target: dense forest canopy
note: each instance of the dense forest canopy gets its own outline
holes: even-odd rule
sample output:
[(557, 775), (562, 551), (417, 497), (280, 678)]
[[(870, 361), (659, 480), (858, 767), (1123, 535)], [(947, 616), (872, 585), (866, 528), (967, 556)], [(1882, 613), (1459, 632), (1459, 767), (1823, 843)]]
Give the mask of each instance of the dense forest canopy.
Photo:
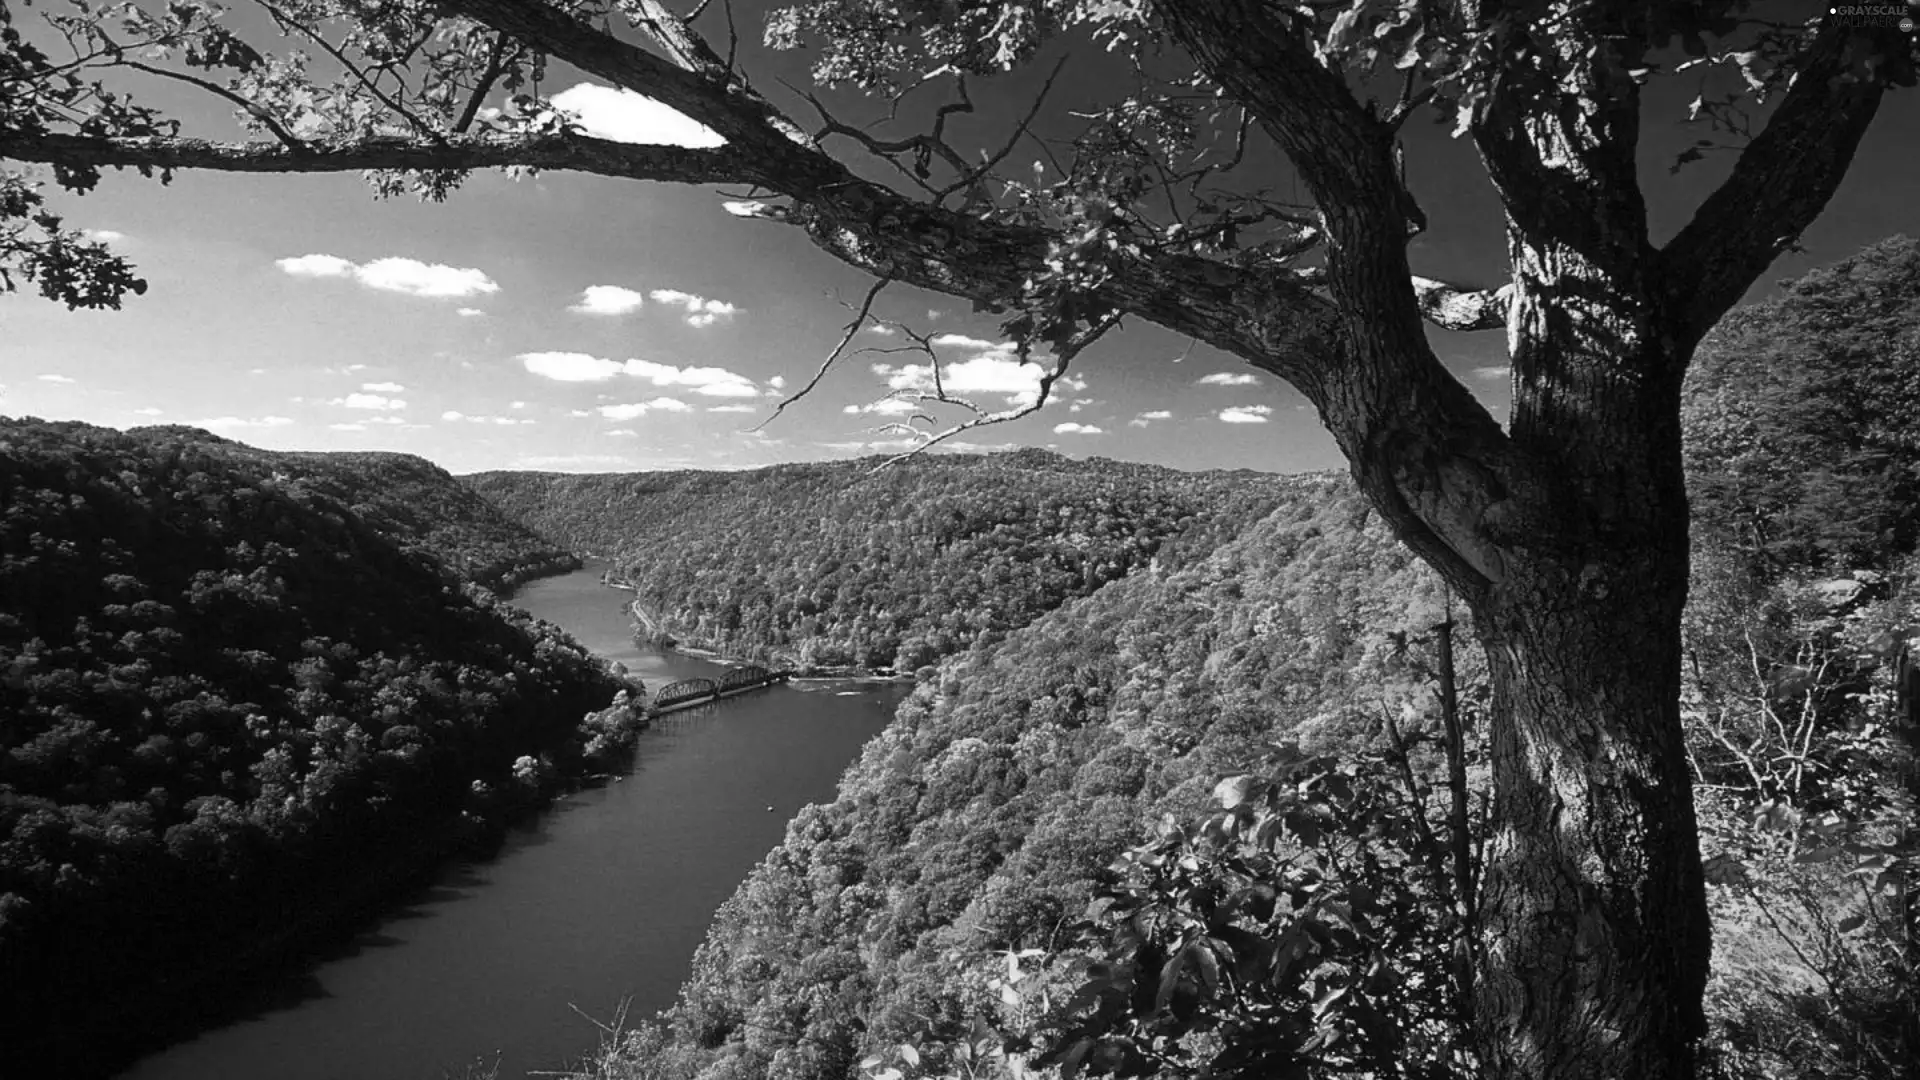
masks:
[(336, 905), (404, 881), (586, 762), (616, 760), (636, 715), (605, 711), (625, 684), (571, 640), (462, 580), (451, 567), (495, 577), (519, 567), (563, 567), (564, 554), (531, 536), (424, 462), (378, 455), (337, 459), (263, 452), (191, 429), (155, 428), (123, 433), (79, 424), (0, 419), (0, 957), (0, 1031), (9, 1067), (60, 1061), (65, 1074), (90, 1074), (137, 1041), (167, 1034), (177, 1011), (282, 952), (296, 952)]
[[(1348, 482), (1302, 477), (1265, 517), (1171, 568), (1136, 572), (941, 664), (848, 775), (834, 804), (809, 808), (719, 915), (676, 1008), (607, 1053), (589, 1076), (626, 1079), (1027, 1076), (1041, 1062), (1134, 1074), (1466, 1077), (1447, 1011), (1448, 894), (1419, 860), (1392, 863), (1372, 887), (1405, 889), (1395, 910), (1326, 876), (1328, 902), (1372, 906), (1349, 954), (1307, 949), (1302, 927), (1327, 935), (1311, 903), (1251, 908), (1209, 923), (1251, 886), (1233, 872), (1249, 847), (1223, 838), (1214, 790), (1222, 777), (1269, 774), (1277, 746), (1387, 767), (1369, 776), (1390, 806), (1369, 811), (1399, 833), (1449, 833), (1434, 639), (1449, 604), (1442, 583), (1399, 544)], [(1760, 469), (1751, 431), (1727, 419), (1767, 416), (1765, 438), (1785, 451), (1840, 443), (1825, 396), (1852, 394), (1842, 370), (1889, 391), (1920, 383), (1920, 354), (1906, 346), (1920, 300), (1911, 286), (1916, 243), (1898, 237), (1786, 286), (1784, 298), (1735, 312), (1687, 384), (1692, 480), (1706, 491), (1694, 528), (1700, 574), (1687, 618), (1686, 752), (1700, 795), (1715, 943), (1703, 1077), (1719, 1080), (1873, 1080), (1912, 1077), (1920, 1063), (1920, 973), (1907, 946), (1916, 924), (1912, 824), (1920, 782), (1913, 745), (1920, 728), (1920, 565), (1910, 531), (1858, 532), (1920, 466), (1920, 411), (1889, 408), (1859, 458), (1823, 451), (1834, 475), (1855, 479), (1835, 492)], [(1463, 642), (1454, 671), (1472, 731), (1469, 765), (1476, 788), (1488, 770), (1486, 658)], [(1267, 853), (1282, 869), (1251, 885), (1297, 883), (1305, 834), (1289, 828)], [(1364, 1066), (1332, 1060), (1366, 1032), (1399, 1032)], [(1332, 988), (1379, 995), (1352, 1012), (1315, 1005)], [(1487, 799), (1476, 793), (1469, 809), (1473, 852), (1485, 841)], [(1786, 380), (1804, 407), (1753, 408)], [(1755, 520), (1794, 544), (1763, 552), (1751, 544)], [(1122, 904), (1165, 931), (1142, 942), (1138, 924), (1106, 914)], [(1369, 978), (1316, 983), (1355, 955)], [(1356, 850), (1381, 860), (1419, 846), (1376, 840)], [(1286, 971), (1288, 948), (1329, 966)], [(1301, 1046), (1331, 1016), (1337, 1039)], [(1100, 1021), (1077, 1060), (1066, 1053)]]
[[(472, 167), (573, 169), (613, 177), (759, 189), (727, 206), (740, 217), (803, 230), (822, 250), (878, 279), (938, 290), (1002, 313), (1020, 355), (1042, 363), (1044, 390), (1124, 318), (1144, 319), (1210, 344), (1290, 383), (1314, 405), (1375, 511), (1460, 595), (1489, 663), (1493, 813), (1477, 927), (1476, 1050), (1489, 1077), (1688, 1077), (1712, 946), (1680, 700), (1689, 557), (1679, 398), (1695, 345), (1832, 200), (1890, 89), (1915, 84), (1917, 38), (1892, 19), (1840, 5), (1805, 21), (1778, 18), (1742, 0), (1671, 4), (1550, 0), (889, 3), (885, 0), (813, 0), (772, 10), (766, 40), (813, 55), (815, 81), (892, 98), (932, 85), (881, 135), (843, 121), (805, 90), (778, 102), (734, 64), (738, 24), (728, 4), (681, 11), (656, 0), (441, 0), (437, 3), (258, 2), (242, 31), (204, 3), (98, 5), (69, 0), (28, 40), (0, 6), (0, 158), (50, 166), (62, 187), (84, 193), (107, 167), (275, 172), (370, 171), (380, 190), (446, 197)], [(1438, 118), (1472, 144), (1501, 206), (1511, 279), (1496, 289), (1464, 290), (1413, 275), (1408, 243), (1427, 226), (1404, 156), (1403, 126), (1416, 115)], [(1127, 66), (1033, 174), (1009, 157), (1034, 132), (1018, 117), (961, 151), (943, 136), (971, 81), (1046, 61), (1051, 49), (1110, 50)], [(1670, 239), (1655, 246), (1639, 160), (1647, 82), (1680, 71), (1706, 80), (1695, 106), (1733, 157), (1725, 177)], [(113, 305), (141, 286), (124, 259), (67, 228), (32, 182), (10, 169), (0, 183), (4, 265), (70, 305)], [(712, 130), (719, 146), (639, 146), (583, 136), (529, 89), (553, 62), (648, 96)], [(1424, 323), (1506, 331), (1513, 373), (1511, 414), (1502, 425), (1443, 366)], [(199, 139), (122, 87), (144, 78), (196, 86), (237, 107), (247, 141)], [(912, 398), (973, 412), (945, 434), (1042, 407), (985, 413), (943, 390), (936, 362)], [(1283, 158), (1310, 206), (1277, 197)]]
[(904, 462), (876, 471), (879, 460), (784, 466), (739, 473), (681, 472), (586, 476), (506, 472), (465, 477), (472, 489), (545, 536), (612, 558), (619, 576), (633, 585), (655, 638), (800, 668), (890, 669), (905, 674), (986, 638), (996, 638), (1062, 603), (1147, 565), (1176, 566), (1187, 550), (1203, 552), (1294, 494), (1295, 480), (1249, 472), (1192, 474), (1104, 460), (1075, 461), (1043, 450), (986, 455), (955, 455)]
[(1920, 440), (1920, 382), (1912, 377), (1920, 361), (1920, 240), (1895, 236), (1835, 265), (1788, 283), (1782, 296), (1732, 312), (1703, 344), (1685, 395), (1690, 493), (1698, 522), (1717, 544), (1737, 550), (1760, 575), (1883, 566), (1920, 540)]

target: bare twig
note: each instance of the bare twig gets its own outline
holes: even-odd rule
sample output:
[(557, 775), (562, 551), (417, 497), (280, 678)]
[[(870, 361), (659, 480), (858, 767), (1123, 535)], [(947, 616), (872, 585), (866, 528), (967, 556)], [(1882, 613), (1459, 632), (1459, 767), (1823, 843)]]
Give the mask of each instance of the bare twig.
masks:
[(814, 389), (829, 370), (841, 357), (850, 343), (868, 321), (873, 303), (881, 291), (892, 281), (882, 276), (874, 281), (856, 310), (854, 318), (847, 324), (843, 335), (806, 384), (794, 393), (777, 404), (773, 412), (764, 420), (749, 430), (758, 432), (781, 415), (787, 407), (802, 399)]
[(1028, 111), (1009, 138), (998, 151), (988, 156), (978, 168), (964, 171), (959, 180), (935, 193), (938, 200), (943, 200), (950, 195), (978, 184), (1009, 155), (1018, 143), (1028, 132), (1066, 63), (1066, 57), (1062, 56), (1053, 67)]
[(475, 86), (467, 103), (451, 129), (456, 134), (465, 133), (471, 126), (493, 85), (503, 72), (506, 64), (506, 49), (507, 37), (496, 33), (493, 38), (486, 66)]
[(183, 82), (205, 90), (233, 103), (257, 120), (290, 149), (297, 152), (306, 149), (307, 145), (276, 120), (267, 109), (213, 82), (182, 73), (150, 66), (139, 61), (120, 59), (117, 64), (155, 76)]
[[(935, 434), (913, 429), (912, 434), (923, 439), (919, 446), (885, 460), (872, 471), (877, 472), (921, 453), (968, 430), (1013, 421), (1038, 412), (1050, 399), (1052, 388), (1056, 381), (1064, 375), (1075, 358), (1120, 322), (1121, 312), (1113, 311), (1068, 339), (1057, 352), (1055, 368), (1042, 374), (1035, 399), (1027, 405), (991, 413), (985, 413)], [(936, 382), (936, 396), (932, 400), (950, 401)], [(938, 379), (937, 365), (934, 376)]]
[(290, 18), (269, 0), (257, 0), (284, 28), (295, 29), (326, 52), (363, 87), (387, 108), (428, 139), (442, 142), (444, 134), (422, 120), (382, 91), (371, 77), (321, 34), (301, 21)]

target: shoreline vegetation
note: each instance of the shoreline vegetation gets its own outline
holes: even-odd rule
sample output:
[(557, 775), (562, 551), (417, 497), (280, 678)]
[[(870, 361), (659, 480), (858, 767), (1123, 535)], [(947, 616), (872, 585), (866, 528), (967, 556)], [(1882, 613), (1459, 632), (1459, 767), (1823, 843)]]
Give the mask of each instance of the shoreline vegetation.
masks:
[(561, 795), (620, 775), (646, 722), (643, 686), (559, 631), (501, 602), (492, 589), (577, 567), (576, 558), (508, 519), (434, 465), (398, 454), (274, 454), (187, 428), (114, 429), (10, 418), (0, 426), (0, 804), (0, 1036), (9, 1069), (80, 1078), (105, 1075), (196, 1031), (302, 993), (299, 976), (384, 916), (453, 860), (492, 852), (510, 829)]
[[(634, 625), (634, 641), (644, 647), (672, 652), (731, 667), (760, 663), (755, 659), (727, 654), (711, 642), (696, 644), (684, 643), (659, 629), (659, 621), (643, 607), (637, 596), (641, 589), (635, 583), (617, 578), (609, 571), (602, 573), (601, 583), (608, 588), (637, 595), (624, 606)], [(835, 682), (850, 681), (900, 683), (915, 681), (916, 674), (896, 672), (889, 668), (872, 669), (853, 665), (803, 665), (796, 656), (776, 653), (765, 661), (776, 669), (792, 671), (790, 682)]]
[(683, 471), (635, 474), (477, 473), (460, 479), (520, 524), (573, 551), (609, 553), (608, 575), (642, 604), (642, 640), (654, 645), (828, 677), (876, 674), (917, 675), (943, 659), (1002, 637), (1049, 611), (1138, 571), (1170, 572), (1290, 499), (1305, 479), (1235, 470), (1193, 473), (1104, 459), (1075, 460), (1042, 449), (955, 455), (909, 460), (875, 473), (873, 460), (793, 464), (740, 473)]

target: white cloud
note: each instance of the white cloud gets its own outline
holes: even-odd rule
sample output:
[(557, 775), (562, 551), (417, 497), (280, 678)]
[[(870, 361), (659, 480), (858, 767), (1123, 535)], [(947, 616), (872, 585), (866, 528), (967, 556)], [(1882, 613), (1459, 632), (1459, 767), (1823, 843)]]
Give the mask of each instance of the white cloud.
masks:
[(644, 305), (644, 296), (637, 291), (618, 286), (606, 285), (593, 285), (584, 289), (580, 299), (567, 310), (577, 313), (604, 316), (620, 316), (639, 309)]
[(658, 411), (682, 413), (692, 411), (692, 406), (672, 397), (663, 397), (642, 402), (603, 406), (598, 410), (603, 417), (612, 420), (621, 421), (633, 419), (651, 412)]
[(823, 448), (838, 451), (875, 452), (899, 452), (914, 449), (922, 445), (921, 440), (909, 438), (890, 440), (824, 442), (815, 444)]
[(752, 413), (758, 410), (755, 406), (743, 404), (726, 404), (728, 405), (710, 406), (706, 411), (714, 413)]
[(1171, 419), (1172, 413), (1167, 410), (1154, 410), (1140, 413), (1129, 421), (1130, 426), (1139, 427), (1146, 427), (1155, 421)]
[(582, 353), (542, 352), (521, 354), (519, 358), (529, 372), (556, 380), (573, 382), (604, 381), (621, 374), (644, 380), (657, 387), (681, 387), (703, 396), (734, 398), (756, 397), (760, 392), (746, 376), (718, 367), (681, 367), (638, 359), (629, 359), (623, 363)]
[(126, 234), (112, 229), (89, 229), (84, 232), (86, 237), (91, 240), (104, 243), (110, 243), (126, 240)]
[(519, 358), (528, 372), (551, 379), (570, 382), (599, 381), (610, 379), (621, 372), (622, 366), (619, 362), (574, 352), (538, 352), (521, 354)]
[(619, 428), (621, 429), (611, 429), (603, 433), (609, 437), (637, 437), (637, 432), (632, 429)]
[(398, 410), (406, 408), (407, 402), (402, 399), (386, 397), (378, 394), (354, 393), (343, 398), (330, 400), (328, 404), (341, 405), (348, 408), (370, 410)]
[(592, 414), (586, 410), (574, 409), (567, 412), (568, 417), (582, 418), (587, 417)]
[(351, 275), (356, 267), (350, 260), (327, 254), (309, 254), (299, 257), (283, 258), (276, 261), (276, 265), (288, 275), (310, 277), (338, 277)]
[(1054, 434), (1072, 434), (1095, 435), (1104, 433), (1101, 427), (1073, 422), (1069, 422), (1056, 425), (1053, 429)]
[(373, 382), (361, 384), (361, 390), (378, 393), (397, 393), (405, 391), (405, 386), (392, 382)]
[(1511, 373), (1510, 365), (1503, 364), (1475, 367), (1470, 373), (1476, 378), (1488, 380), (1507, 379)]
[(292, 418), (271, 415), (257, 418), (243, 418), (230, 415), (191, 421), (189, 425), (211, 430), (254, 427), (278, 427), (293, 424)]
[(461, 297), (497, 292), (499, 288), (484, 272), (473, 268), (457, 268), (441, 264), (428, 264), (408, 258), (388, 257), (362, 265), (355, 272), (356, 279), (368, 287), (423, 297)]
[(784, 389), (787, 381), (783, 375), (776, 374), (767, 380), (767, 385), (771, 388), (777, 390)]
[(1012, 342), (996, 342), (956, 333), (943, 333), (932, 338), (930, 343), (935, 346), (960, 348), (972, 351), (1011, 351), (1013, 347)]
[(655, 302), (682, 307), (687, 311), (686, 322), (695, 327), (709, 326), (722, 317), (730, 318), (738, 311), (737, 307), (731, 303), (701, 296), (674, 289), (655, 289), (648, 294)]
[(74, 384), (76, 380), (70, 377), (59, 374), (47, 373), (49, 374), (42, 374), (37, 377), (39, 381), (61, 384)]
[(347, 259), (327, 254), (309, 254), (303, 256), (279, 259), (275, 264), (289, 275), (307, 277), (351, 277), (366, 287), (426, 298), (466, 297), (499, 291), (499, 286), (481, 270), (426, 263), (406, 257), (386, 257), (358, 265)]
[[(996, 347), (964, 360), (941, 364), (941, 385), (948, 393), (959, 396), (982, 394), (1003, 395), (1010, 404), (1023, 406), (1037, 400), (1043, 371), (1039, 364), (1020, 362)], [(912, 365), (896, 366), (882, 363), (873, 365), (872, 370), (885, 379), (890, 389), (932, 393), (934, 389), (931, 365)]]
[(897, 332), (894, 327), (879, 323), (869, 323), (863, 328), (863, 332), (885, 337), (894, 336)]
[(888, 416), (902, 416), (914, 413), (920, 407), (913, 401), (902, 398), (892, 397), (864, 405), (849, 405), (844, 407), (843, 412), (850, 414), (860, 414), (864, 413)]
[(657, 387), (677, 386), (690, 388), (694, 393), (715, 397), (757, 397), (759, 392), (749, 378), (723, 368), (713, 367), (680, 367), (630, 358), (623, 367), (626, 374), (647, 380)]
[(510, 402), (509, 407), (511, 409), (518, 410), (527, 408), (527, 402), (517, 400)]
[(355, 432), (368, 430), (364, 423), (334, 423), (329, 425), (329, 430)]
[(1223, 422), (1241, 424), (1266, 423), (1272, 411), (1269, 406), (1260, 405), (1230, 407), (1219, 412), (1217, 418)]
[(464, 307), (457, 309), (456, 314), (463, 317), (477, 317), (484, 316), (485, 312), (480, 309), (469, 307)]
[(630, 91), (583, 82), (554, 96), (550, 102), (560, 110), (573, 114), (579, 127), (588, 135), (612, 141), (649, 145), (675, 145), (697, 148), (722, 146), (726, 141), (710, 129), (668, 106)]
[(147, 416), (155, 416), (162, 415), (163, 410), (155, 407), (145, 407), (133, 410), (136, 415)]
[(392, 425), (399, 426), (409, 424), (404, 418), (393, 416), (376, 416), (367, 418), (364, 422), (369, 424)]
[[(490, 424), (504, 426), (536, 423), (531, 419), (522, 419), (504, 416), (468, 415), (455, 410), (448, 410), (441, 414), (440, 419), (449, 422), (464, 422), (478, 424)], [(373, 422), (383, 422), (394, 423), (399, 421), (376, 418)]]
[(563, 471), (582, 471), (593, 466), (623, 465), (628, 463), (629, 459), (618, 455), (588, 454), (572, 455), (537, 455), (518, 458), (512, 462), (512, 467), (526, 469), (555, 469)]
[(1221, 372), (1207, 375), (1199, 379), (1198, 383), (1202, 385), (1227, 386), (1237, 386), (1256, 385), (1260, 381), (1257, 376), (1250, 374)]

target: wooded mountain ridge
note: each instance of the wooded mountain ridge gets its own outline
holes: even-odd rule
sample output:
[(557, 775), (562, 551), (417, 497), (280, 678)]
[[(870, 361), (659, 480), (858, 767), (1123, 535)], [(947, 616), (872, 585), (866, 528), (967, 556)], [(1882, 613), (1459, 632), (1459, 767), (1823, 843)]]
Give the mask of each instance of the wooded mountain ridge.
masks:
[(987, 455), (939, 455), (878, 468), (881, 459), (776, 466), (752, 471), (577, 475), (517, 472), (482, 473), (463, 478), (474, 490), (538, 532), (577, 550), (607, 555), (657, 625), (658, 637), (744, 659), (796, 667), (912, 671), (980, 641), (995, 640), (1041, 614), (1150, 564), (1168, 568), (1203, 554), (1289, 498), (1308, 480), (1245, 471), (1192, 473), (1104, 459), (1075, 460), (1040, 449)]
[[(1449, 616), (1446, 594), (1343, 478), (1241, 484), (1279, 495), (1255, 522), (1169, 566), (1141, 567), (1000, 637), (981, 636), (923, 678), (895, 720), (846, 775), (836, 802), (803, 810), (780, 845), (723, 908), (674, 1010), (609, 1049), (590, 1076), (668, 1080), (842, 1080), (857, 1077), (1019, 1076), (1051, 1044), (1072, 1069), (1210, 1072), (1250, 1046), (1313, 1026), (1315, 993), (1296, 987), (1301, 1010), (1183, 1042), (1163, 1034), (1208, 986), (1240, 985), (1182, 959), (1177, 940), (1116, 967), (1088, 942), (1139, 941), (1140, 927), (1099, 921), (1121, 878), (1152, 862), (1153, 837), (1193, 835), (1191, 878), (1211, 872), (1199, 834), (1220, 779), (1269, 768), (1277, 748), (1405, 761), (1415, 805), (1439, 818), (1434, 628)], [(1912, 754), (1920, 686), (1912, 661), (1920, 620), (1914, 488), (1920, 465), (1920, 244), (1898, 237), (1789, 285), (1780, 298), (1737, 311), (1706, 345), (1686, 392), (1697, 575), (1688, 628), (1687, 715), (1719, 949), (1709, 998), (1712, 1075), (1729, 1078), (1914, 1076), (1920, 989), (1910, 954), (1912, 894), (1897, 873), (1920, 779)], [(1060, 1034), (1114, 1001), (1087, 982), (1096, 970), (1136, 1009), (1133, 1033), (1064, 1047)], [(1463, 640), (1456, 670), (1469, 720), (1485, 704), (1484, 660)], [(1459, 1076), (1447, 1062), (1407, 1052), (1382, 1075)], [(640, 528), (727, 528), (677, 504)], [(597, 509), (617, 480), (544, 481), (594, 492)], [(1486, 731), (1475, 731), (1472, 770), (1483, 793)], [(669, 483), (669, 498), (693, 499), (691, 479)], [(751, 475), (710, 484), (753, 491)]]
[(555, 627), (535, 622), (475, 585), (578, 565), (421, 460), (391, 455), (318, 455), (263, 452), (189, 428), (147, 428), (125, 433), (80, 424), (0, 419), (0, 867), (0, 1036), (9, 1068), (58, 1062), (60, 1075), (89, 1075), (219, 1003), (232, 984), (309, 944), (538, 798), (564, 776), (616, 758), (641, 716), (608, 706), (626, 685)]

